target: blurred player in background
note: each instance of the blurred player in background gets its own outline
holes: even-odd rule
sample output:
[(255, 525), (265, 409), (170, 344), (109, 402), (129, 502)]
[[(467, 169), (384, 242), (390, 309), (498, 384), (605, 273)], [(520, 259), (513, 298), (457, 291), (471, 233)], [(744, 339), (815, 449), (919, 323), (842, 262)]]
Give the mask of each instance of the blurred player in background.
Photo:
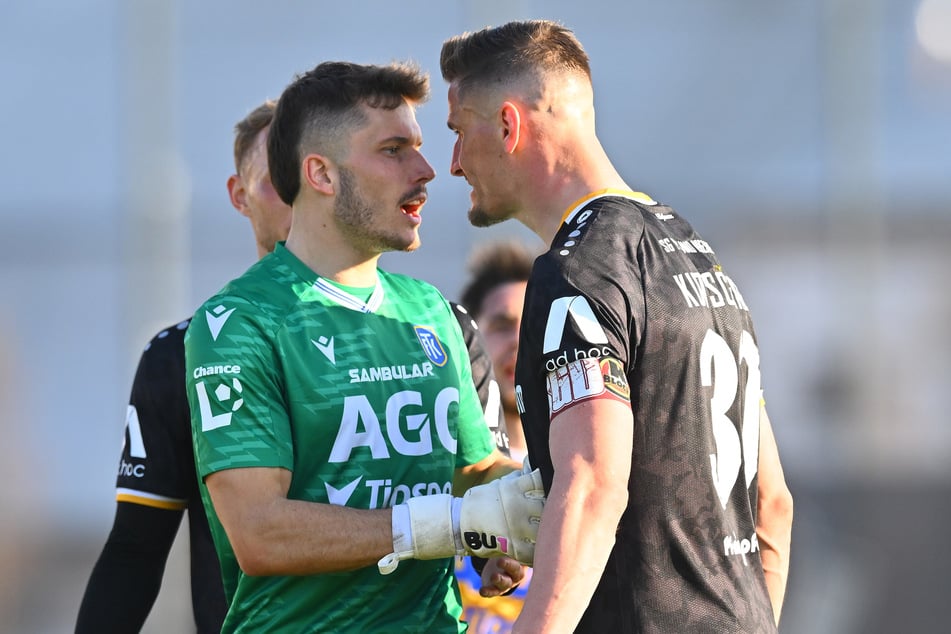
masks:
[[(499, 242), (487, 244), (476, 250), (469, 267), (471, 276), (461, 292), (462, 304), (472, 307), (470, 311), (482, 335), (498, 385), (504, 426), (512, 458), (522, 462), (526, 456), (525, 443), (515, 399), (514, 375), (525, 290), (534, 258), (520, 242)], [(480, 595), (482, 567), (475, 558), (457, 558), (456, 572), (463, 604), (463, 618), (470, 623), (470, 634), (502, 634), (509, 632), (520, 611), (531, 580), (531, 568), (525, 568), (523, 581), (510, 593), (498, 597), (498, 591), (486, 592), (492, 596)]]
[(420, 151), (422, 139), (414, 107), (428, 97), (428, 78), (408, 65), (367, 66), (329, 61), (295, 78), (279, 99), (268, 140), (268, 162), (275, 191), (294, 209), (288, 240), (201, 306), (186, 335), (186, 379), (201, 492), (218, 550), (232, 550), (241, 566), (223, 632), (300, 631), (464, 631), (451, 563), (455, 554), (499, 555), (505, 553), (530, 562), (541, 503), (540, 476), (536, 473), (494, 480), (520, 466), (498, 452), (484, 421), (461, 332), (449, 304), (432, 285), (378, 269), (379, 257), (384, 251), (417, 249), (427, 183), (436, 175)]
[(470, 265), (471, 277), (461, 292), (461, 303), (467, 307), (478, 326), (491, 360), (494, 376), (499, 385), (501, 405), (510, 454), (516, 461), (522, 461), (528, 454), (516, 404), (514, 375), (525, 290), (534, 258), (522, 244), (515, 242), (500, 242), (487, 245), (476, 251)]
[(535, 232), (551, 249), (536, 260), (526, 292), (516, 371), (516, 395), (532, 464), (542, 471), (548, 498), (539, 531), (533, 581), (513, 632), (776, 632), (789, 565), (792, 504), (762, 396), (758, 349), (748, 306), (710, 247), (676, 211), (632, 190), (614, 168), (596, 134), (593, 92), (588, 57), (573, 33), (557, 23), (539, 20), (512, 23), (449, 39), (441, 51), (441, 71), (449, 86), (449, 127), (457, 133), (450, 169), (472, 186), (470, 222), (483, 227), (514, 217)]
[[(219, 632), (227, 609), (219, 565), (198, 490), (192, 444), (190, 419), (185, 389), (184, 335), (189, 323), (188, 319), (157, 334), (143, 351), (133, 383), (117, 480), (117, 504), (114, 523), (101, 554), (91, 573), (78, 615), (76, 630), (77, 634), (118, 634), (140, 631), (160, 590), (166, 561), (183, 516), (188, 510), (193, 614), (199, 634)], [(268, 100), (235, 125), (234, 154), (236, 172), (226, 182), (233, 206), (251, 221), (259, 258), (272, 251), (276, 242), (285, 239), (291, 223), (291, 208), (279, 199), (271, 184), (267, 164), (267, 135), (276, 103)]]

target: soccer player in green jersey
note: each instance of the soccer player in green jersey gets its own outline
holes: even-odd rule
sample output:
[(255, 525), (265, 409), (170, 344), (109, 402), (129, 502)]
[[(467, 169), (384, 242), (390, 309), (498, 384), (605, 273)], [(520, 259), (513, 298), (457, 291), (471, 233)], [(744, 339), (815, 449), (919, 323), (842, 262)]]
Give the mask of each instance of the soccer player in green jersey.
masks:
[(539, 473), (517, 473), (518, 465), (500, 454), (484, 422), (459, 326), (446, 300), (429, 284), (376, 268), (381, 252), (418, 248), (420, 215), (434, 171), (420, 152), (422, 137), (413, 108), (428, 96), (428, 77), (408, 65), (369, 66), (327, 62), (296, 78), (280, 97), (269, 137), (268, 156), (272, 182), (280, 197), (294, 209), (288, 240), (205, 303), (196, 314), (186, 336), (186, 376), (196, 459), (203, 497), (219, 552), (232, 547), (240, 569), (223, 632), (464, 632), (452, 563), (454, 554), (505, 555), (530, 564), (543, 501)]

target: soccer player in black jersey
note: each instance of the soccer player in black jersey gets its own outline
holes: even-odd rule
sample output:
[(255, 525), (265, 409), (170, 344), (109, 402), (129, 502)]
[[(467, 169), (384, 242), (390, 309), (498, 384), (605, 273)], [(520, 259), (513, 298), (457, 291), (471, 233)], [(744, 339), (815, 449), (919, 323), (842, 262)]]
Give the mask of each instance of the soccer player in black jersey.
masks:
[[(89, 580), (79, 612), (76, 629), (77, 634), (139, 632), (160, 590), (165, 564), (186, 508), (189, 516), (192, 599), (197, 632), (219, 632), (227, 609), (218, 560), (199, 495), (192, 446), (190, 417), (185, 388), (184, 337), (188, 320), (157, 333), (147, 346), (140, 359), (132, 387), (124, 441), (117, 479), (117, 505), (113, 527)], [(259, 258), (272, 251), (276, 242), (286, 239), (292, 212), (279, 198), (270, 183), (267, 160), (267, 134), (276, 104), (268, 100), (235, 125), (234, 158), (237, 172), (226, 182), (232, 203), (239, 212), (249, 218), (255, 236)]]
[(548, 498), (538, 535), (534, 576), (515, 632), (774, 632), (777, 627), (788, 573), (792, 506), (762, 395), (758, 348), (748, 305), (712, 249), (677, 212), (630, 188), (614, 168), (596, 136), (589, 58), (573, 34), (560, 24), (538, 20), (512, 23), (449, 39), (442, 47), (441, 70), (449, 86), (449, 127), (457, 133), (450, 170), (472, 186), (470, 222), (482, 227), (514, 217), (538, 234), (551, 249), (536, 260), (526, 294), (516, 371), (518, 402), (532, 464), (542, 471)]

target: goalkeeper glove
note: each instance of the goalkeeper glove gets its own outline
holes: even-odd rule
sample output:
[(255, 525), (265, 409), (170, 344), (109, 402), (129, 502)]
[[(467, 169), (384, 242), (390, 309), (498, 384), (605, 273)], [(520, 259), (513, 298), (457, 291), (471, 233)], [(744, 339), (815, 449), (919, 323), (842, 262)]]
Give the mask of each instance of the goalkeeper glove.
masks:
[(539, 470), (528, 473), (514, 472), (494, 481), (469, 489), (461, 499), (446, 494), (411, 497), (406, 503), (393, 506), (392, 517), (394, 552), (381, 559), (378, 564), (381, 574), (388, 574), (394, 571), (402, 559), (432, 559), (464, 555), (476, 555), (482, 557), (505, 555), (528, 565), (533, 563), (535, 542), (545, 499), (542, 481)]

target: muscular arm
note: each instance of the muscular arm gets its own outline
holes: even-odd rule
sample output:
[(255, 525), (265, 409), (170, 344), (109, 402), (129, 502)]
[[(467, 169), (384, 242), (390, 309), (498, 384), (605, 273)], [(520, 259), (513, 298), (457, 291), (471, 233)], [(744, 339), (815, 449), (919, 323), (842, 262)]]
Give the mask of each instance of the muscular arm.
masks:
[(765, 406), (761, 406), (760, 449), (758, 475), (758, 500), (756, 532), (760, 547), (762, 563), (775, 619), (778, 625), (783, 603), (789, 568), (793, 511), (793, 500), (785, 481), (777, 447)]
[(633, 414), (628, 403), (602, 397), (581, 402), (559, 414), (552, 421), (549, 440), (554, 470), (554, 477), (540, 525), (536, 553), (533, 581), (514, 631), (555, 633), (574, 631), (599, 581), (615, 541), (616, 528), (627, 503), (627, 485), (630, 473), (633, 437)]
[(184, 511), (160, 509), (137, 504), (118, 502), (114, 524), (88, 582), (77, 619), (76, 634), (111, 632), (118, 634), (139, 632), (147, 617), (159, 592), (167, 559)]
[(303, 575), (355, 569), (376, 564), (379, 559), (393, 551), (391, 509), (367, 510), (286, 498), (291, 480), (291, 472), (280, 468), (255, 467), (223, 470), (209, 475), (205, 480), (216, 511), (234, 550), (241, 569), (247, 574), (256, 576), (277, 575)]

